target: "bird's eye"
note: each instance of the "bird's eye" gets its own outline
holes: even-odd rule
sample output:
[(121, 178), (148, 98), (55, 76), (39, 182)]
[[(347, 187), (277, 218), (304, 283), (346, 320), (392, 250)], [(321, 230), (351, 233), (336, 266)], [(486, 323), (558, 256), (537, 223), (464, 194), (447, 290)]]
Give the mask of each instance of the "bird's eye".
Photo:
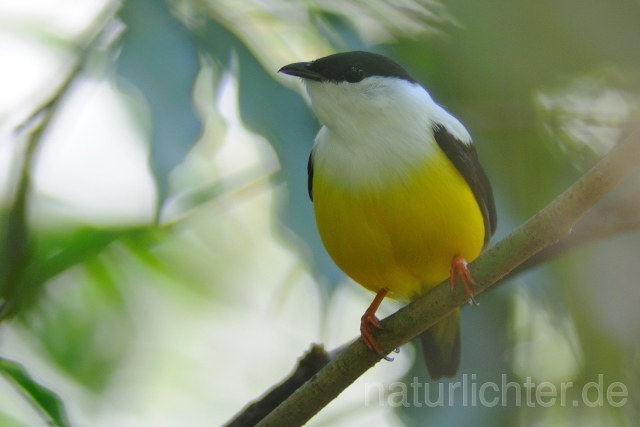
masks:
[(353, 66), (346, 71), (345, 76), (345, 80), (348, 82), (353, 83), (360, 82), (364, 77), (364, 71), (361, 69), (357, 67)]

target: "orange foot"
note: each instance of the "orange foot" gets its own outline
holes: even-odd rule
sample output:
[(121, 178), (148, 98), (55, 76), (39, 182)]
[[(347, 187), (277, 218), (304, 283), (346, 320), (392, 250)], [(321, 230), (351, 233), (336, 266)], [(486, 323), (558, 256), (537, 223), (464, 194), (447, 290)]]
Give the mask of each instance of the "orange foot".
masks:
[(456, 279), (460, 277), (461, 283), (462, 282), (466, 292), (470, 298), (469, 302), (475, 305), (479, 305), (474, 298), (473, 291), (471, 288), (471, 284), (475, 284), (475, 281), (472, 276), (467, 267), (467, 261), (463, 257), (457, 256), (452, 259), (450, 274), (450, 285), (453, 291), (456, 286)]
[(360, 329), (362, 338), (364, 342), (370, 349), (381, 357), (388, 361), (393, 361), (393, 358), (385, 355), (382, 349), (373, 336), (371, 331), (371, 327), (374, 327), (378, 329), (384, 329), (375, 315), (375, 313), (388, 291), (385, 289), (381, 289), (376, 295), (373, 301), (361, 318), (361, 322)]

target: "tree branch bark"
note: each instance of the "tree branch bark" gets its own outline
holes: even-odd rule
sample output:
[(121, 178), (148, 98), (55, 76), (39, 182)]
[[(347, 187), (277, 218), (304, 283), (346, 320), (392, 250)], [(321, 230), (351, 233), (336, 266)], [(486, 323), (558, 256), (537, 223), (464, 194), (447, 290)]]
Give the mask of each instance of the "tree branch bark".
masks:
[[(480, 256), (469, 267), (478, 284), (473, 288), (477, 295), (483, 292), (542, 249), (551, 245), (570, 233), (572, 228), (588, 210), (612, 190), (640, 165), (640, 124), (635, 124), (627, 129), (621, 142), (573, 185), (525, 223)], [(339, 354), (319, 372), (299, 388), (286, 400), (259, 422), (257, 426), (296, 426), (304, 424), (366, 371), (381, 359), (372, 352), (358, 339)], [(469, 300), (461, 286), (452, 293), (447, 280), (426, 294), (382, 321), (385, 330), (375, 331), (376, 339), (383, 349), (388, 352), (404, 344)]]

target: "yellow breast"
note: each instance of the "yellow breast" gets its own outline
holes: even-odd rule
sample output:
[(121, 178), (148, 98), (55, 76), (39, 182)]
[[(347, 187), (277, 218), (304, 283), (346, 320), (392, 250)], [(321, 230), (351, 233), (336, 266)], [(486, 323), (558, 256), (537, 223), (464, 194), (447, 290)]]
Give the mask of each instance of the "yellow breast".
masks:
[(313, 185), (313, 201), (317, 225), (323, 242), (332, 259), (351, 278), (369, 290), (376, 292), (386, 287), (394, 297), (411, 298), (428, 290), (448, 277), (452, 258), (459, 255), (471, 262), (482, 250), (485, 233), (483, 218), (473, 193), (462, 176), (442, 151), (433, 154), (421, 165), (415, 166), (401, 179), (368, 188), (354, 188), (329, 179), (320, 167), (314, 170)]

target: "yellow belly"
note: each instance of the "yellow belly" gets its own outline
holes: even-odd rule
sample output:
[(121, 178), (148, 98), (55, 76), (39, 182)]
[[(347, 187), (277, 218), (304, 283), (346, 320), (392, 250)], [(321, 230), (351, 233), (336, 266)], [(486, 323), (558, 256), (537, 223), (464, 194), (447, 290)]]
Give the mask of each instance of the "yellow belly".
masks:
[(465, 180), (443, 153), (439, 152), (436, 156), (431, 156), (422, 168), (416, 168), (402, 179), (372, 188), (353, 189), (329, 179), (318, 169), (314, 170), (313, 191), (314, 209), (319, 233), (328, 252), (337, 265), (351, 278), (369, 290), (376, 292), (384, 288), (389, 290), (392, 297), (411, 298), (428, 290), (448, 277), (452, 258), (460, 255), (468, 261), (475, 259), (482, 250), (485, 233), (482, 215), (474, 196)]

